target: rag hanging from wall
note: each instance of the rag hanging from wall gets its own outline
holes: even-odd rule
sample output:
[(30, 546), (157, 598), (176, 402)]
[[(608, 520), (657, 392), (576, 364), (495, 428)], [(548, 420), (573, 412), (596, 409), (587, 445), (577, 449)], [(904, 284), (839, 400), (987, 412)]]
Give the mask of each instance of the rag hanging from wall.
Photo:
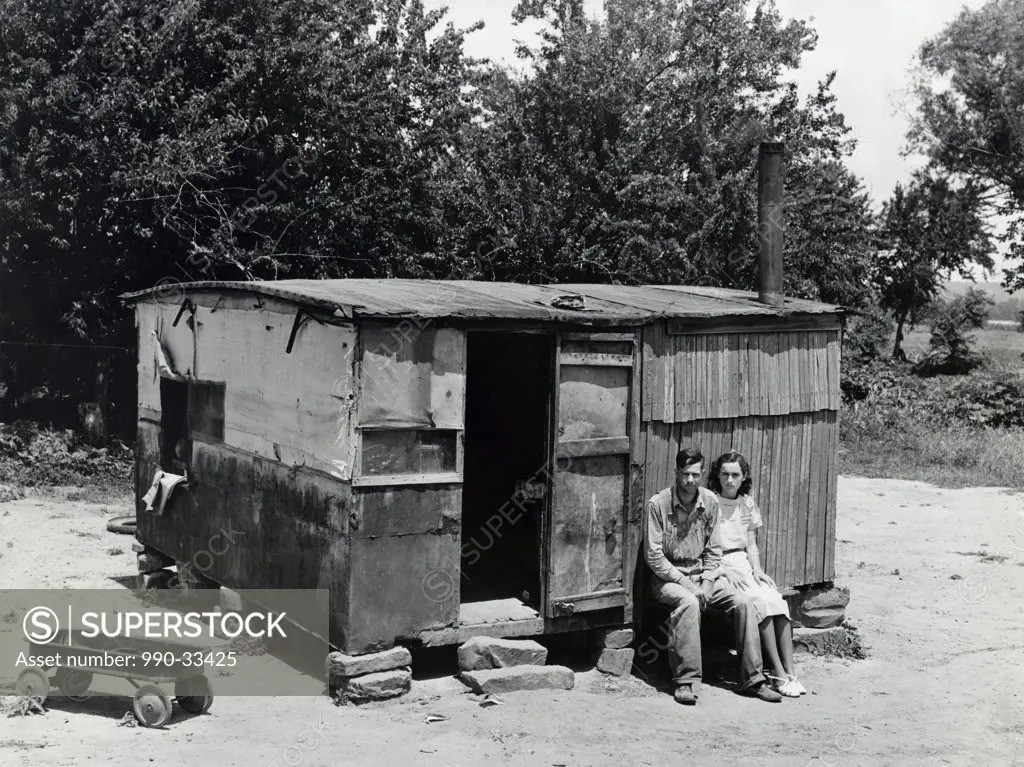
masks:
[(142, 499), (145, 504), (145, 510), (149, 513), (158, 516), (162, 515), (175, 488), (179, 485), (186, 482), (186, 476), (177, 475), (157, 469), (154, 475), (153, 480), (149, 489)]

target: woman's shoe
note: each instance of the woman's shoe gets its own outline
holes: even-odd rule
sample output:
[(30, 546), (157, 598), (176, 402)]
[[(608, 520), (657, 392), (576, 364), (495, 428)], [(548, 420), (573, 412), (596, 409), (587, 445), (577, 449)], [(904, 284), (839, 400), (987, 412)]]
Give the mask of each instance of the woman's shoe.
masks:
[(800, 683), (795, 675), (789, 674), (787, 672), (787, 680), (790, 687), (796, 691), (798, 695), (806, 695), (807, 691), (804, 686)]
[(773, 689), (783, 696), (793, 698), (799, 697), (801, 693), (794, 687), (792, 682), (788, 679), (784, 679), (770, 675), (766, 675)]

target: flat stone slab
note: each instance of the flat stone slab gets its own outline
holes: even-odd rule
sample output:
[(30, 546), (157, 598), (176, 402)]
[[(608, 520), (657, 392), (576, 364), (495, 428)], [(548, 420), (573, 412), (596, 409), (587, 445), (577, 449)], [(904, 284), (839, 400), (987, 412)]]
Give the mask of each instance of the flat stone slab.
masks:
[(475, 692), (479, 694), (499, 694), (518, 691), (542, 689), (574, 689), (575, 679), (572, 670), (562, 666), (517, 666), (508, 668), (462, 672), (458, 677)]
[(333, 652), (329, 654), (327, 662), (328, 677), (332, 686), (340, 686), (340, 680), (411, 666), (411, 654), (408, 649), (399, 646), (383, 652), (353, 656), (338, 652)]
[(337, 696), (341, 701), (346, 703), (357, 704), (390, 699), (406, 694), (410, 690), (412, 677), (410, 668), (400, 668), (358, 676), (344, 680), (337, 688)]
[(850, 600), (849, 590), (845, 588), (834, 588), (826, 590), (821, 590), (794, 594), (788, 599), (794, 624), (810, 628), (822, 629), (840, 626), (845, 618), (845, 612)]
[(631, 673), (635, 651), (631, 648), (604, 648), (597, 653), (596, 662), (596, 668), (603, 673), (619, 676), (626, 676)]
[(463, 671), (470, 671), (513, 667), (524, 665), (534, 665), (543, 666), (546, 662), (548, 650), (536, 641), (486, 637), (472, 637), (458, 648), (458, 658), (459, 668)]
[(618, 649), (627, 648), (634, 641), (634, 631), (631, 629), (603, 629), (599, 630), (598, 641), (599, 646), (611, 649)]

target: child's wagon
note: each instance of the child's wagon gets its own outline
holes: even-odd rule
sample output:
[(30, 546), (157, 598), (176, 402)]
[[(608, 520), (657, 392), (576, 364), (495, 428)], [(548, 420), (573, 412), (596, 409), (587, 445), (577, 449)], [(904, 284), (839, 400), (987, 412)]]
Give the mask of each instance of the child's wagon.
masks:
[(48, 660), (46, 666), (23, 669), (15, 682), (15, 694), (44, 702), (50, 693), (50, 672), (55, 670), (54, 682), (63, 696), (76, 702), (86, 699), (95, 674), (125, 678), (135, 689), (132, 704), (132, 710), (138, 722), (147, 727), (162, 727), (170, 721), (173, 712), (171, 699), (159, 685), (174, 684), (174, 699), (185, 712), (197, 714), (205, 713), (213, 703), (212, 685), (202, 672), (204, 651), (195, 646), (166, 641), (120, 640), (103, 637), (99, 639), (86, 638), (83, 631), (64, 629), (48, 644), (30, 642), (29, 656)]

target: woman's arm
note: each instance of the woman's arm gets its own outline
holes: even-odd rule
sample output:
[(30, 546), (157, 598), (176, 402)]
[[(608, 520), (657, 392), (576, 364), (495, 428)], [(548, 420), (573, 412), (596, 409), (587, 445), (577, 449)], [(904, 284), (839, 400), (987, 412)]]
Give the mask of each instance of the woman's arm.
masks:
[(756, 540), (756, 528), (750, 528), (748, 532), (747, 555), (750, 562), (754, 578), (756, 582), (764, 583), (776, 589), (778, 589), (774, 582), (764, 571), (761, 566), (759, 559), (759, 552)]

